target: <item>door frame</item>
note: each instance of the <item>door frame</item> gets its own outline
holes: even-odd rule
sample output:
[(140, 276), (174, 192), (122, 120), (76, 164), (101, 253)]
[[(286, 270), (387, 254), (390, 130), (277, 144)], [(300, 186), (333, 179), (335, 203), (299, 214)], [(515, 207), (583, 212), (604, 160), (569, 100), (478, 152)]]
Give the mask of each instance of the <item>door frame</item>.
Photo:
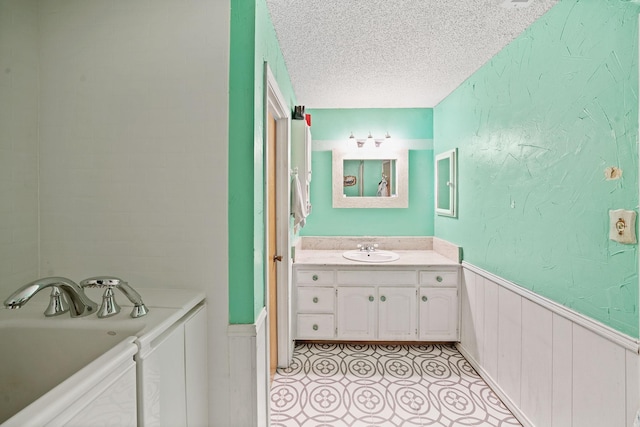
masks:
[[(277, 327), (278, 367), (287, 367), (292, 357), (293, 351), (291, 312), (291, 283), (292, 265), (290, 245), (290, 159), (290, 109), (283, 96), (267, 62), (264, 61), (264, 113), (263, 122), (265, 165), (268, 161), (267, 136), (268, 111), (276, 121), (276, 235), (276, 246), (282, 257), (282, 262), (277, 263), (276, 271), (277, 281)], [(267, 247), (270, 237), (268, 233), (269, 214), (265, 208), (265, 252), (266, 256), (265, 265), (265, 302), (269, 302), (268, 263), (272, 262), (268, 253)], [(266, 169), (265, 171), (265, 206), (268, 206), (269, 195), (266, 186)]]

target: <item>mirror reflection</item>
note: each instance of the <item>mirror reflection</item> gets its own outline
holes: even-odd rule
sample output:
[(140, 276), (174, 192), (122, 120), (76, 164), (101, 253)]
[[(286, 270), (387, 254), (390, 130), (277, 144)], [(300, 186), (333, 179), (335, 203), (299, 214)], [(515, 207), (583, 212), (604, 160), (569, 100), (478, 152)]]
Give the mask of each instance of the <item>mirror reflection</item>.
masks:
[(408, 208), (408, 148), (372, 148), (371, 150), (361, 149), (354, 150), (342, 149), (332, 149), (332, 208)]
[(357, 159), (349, 159), (343, 161), (343, 171), (344, 175), (343, 190), (344, 197), (391, 197), (397, 195), (396, 162), (394, 159), (375, 159), (371, 160)]

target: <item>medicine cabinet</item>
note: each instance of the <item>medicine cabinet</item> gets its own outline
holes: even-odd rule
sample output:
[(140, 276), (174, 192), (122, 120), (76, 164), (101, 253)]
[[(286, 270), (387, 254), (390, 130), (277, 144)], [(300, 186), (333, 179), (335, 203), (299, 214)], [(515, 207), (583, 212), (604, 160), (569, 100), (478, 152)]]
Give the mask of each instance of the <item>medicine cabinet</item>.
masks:
[(442, 153), (435, 156), (435, 196), (436, 214), (443, 216), (457, 217), (457, 149), (453, 149)]

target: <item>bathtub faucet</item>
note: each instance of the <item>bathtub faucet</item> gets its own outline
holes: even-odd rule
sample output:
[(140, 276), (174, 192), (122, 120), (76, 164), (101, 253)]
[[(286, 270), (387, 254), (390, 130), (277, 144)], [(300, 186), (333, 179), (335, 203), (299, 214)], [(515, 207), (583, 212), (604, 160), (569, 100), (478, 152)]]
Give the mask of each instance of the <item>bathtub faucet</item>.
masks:
[[(47, 277), (38, 279), (23, 286), (17, 290), (3, 302), (6, 307), (12, 309), (22, 308), (34, 295), (43, 289), (50, 287), (54, 289), (52, 296), (57, 288), (66, 298), (70, 302), (69, 309), (71, 317), (82, 317), (94, 313), (97, 308), (97, 304), (88, 297), (80, 286), (70, 279), (62, 277)], [(48, 314), (48, 309), (45, 315), (50, 316), (55, 314)]]
[(112, 288), (119, 289), (128, 299), (134, 306), (130, 316), (133, 318), (138, 318), (147, 314), (149, 310), (143, 302), (140, 294), (133, 289), (127, 282), (117, 277), (111, 276), (98, 276), (82, 280), (79, 285), (83, 288), (100, 288), (105, 289), (102, 304), (97, 314), (99, 318), (106, 318), (120, 313), (120, 307), (116, 302)]

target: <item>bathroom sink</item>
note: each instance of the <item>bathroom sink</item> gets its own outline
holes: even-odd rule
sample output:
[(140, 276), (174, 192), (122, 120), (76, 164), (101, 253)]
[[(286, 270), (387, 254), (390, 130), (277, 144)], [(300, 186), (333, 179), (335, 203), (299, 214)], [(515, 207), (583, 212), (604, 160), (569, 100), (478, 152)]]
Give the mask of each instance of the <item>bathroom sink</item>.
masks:
[(389, 262), (393, 261), (398, 260), (400, 256), (396, 253), (391, 251), (382, 250), (378, 250), (372, 251), (351, 250), (343, 253), (344, 257), (350, 260), (364, 262), (378, 263)]

